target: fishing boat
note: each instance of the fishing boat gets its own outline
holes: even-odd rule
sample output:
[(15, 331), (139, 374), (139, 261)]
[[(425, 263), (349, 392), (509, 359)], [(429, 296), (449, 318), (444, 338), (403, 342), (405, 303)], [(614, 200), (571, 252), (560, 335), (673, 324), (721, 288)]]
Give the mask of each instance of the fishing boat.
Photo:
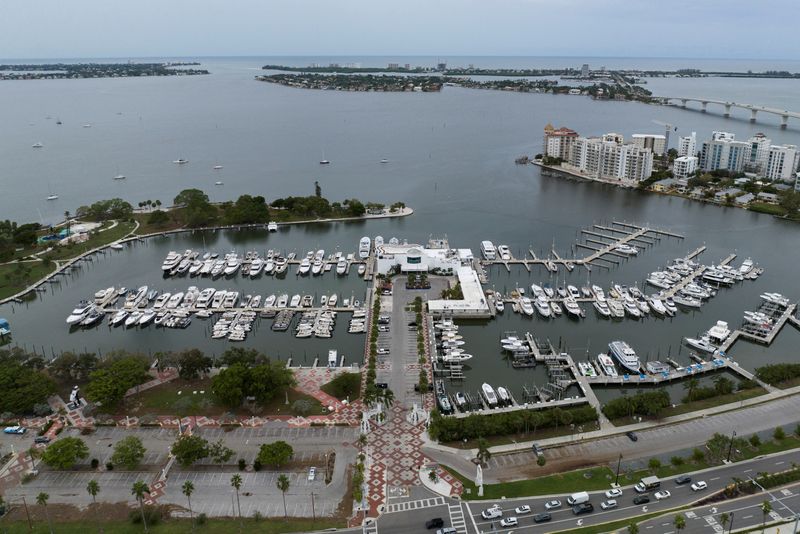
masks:
[(495, 408), (498, 404), (498, 398), (492, 386), (487, 383), (483, 383), (481, 387), (481, 392), (487, 404), (491, 408)]
[(710, 341), (717, 344), (721, 344), (730, 336), (731, 332), (726, 321), (718, 320), (714, 326), (708, 330), (707, 335)]

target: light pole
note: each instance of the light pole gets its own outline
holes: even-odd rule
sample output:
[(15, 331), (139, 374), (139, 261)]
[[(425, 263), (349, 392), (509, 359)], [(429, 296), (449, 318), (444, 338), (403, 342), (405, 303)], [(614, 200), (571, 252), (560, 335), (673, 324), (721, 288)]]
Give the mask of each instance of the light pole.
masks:
[(734, 517), (734, 513), (733, 510), (730, 514), (730, 519), (729, 534), (732, 532)]
[(618, 459), (618, 463), (617, 467), (616, 472), (615, 486), (619, 486), (618, 482), (620, 470), (621, 462), (623, 456), (624, 455), (620, 454)]
[(730, 463), (730, 461), (732, 450), (733, 443), (736, 436), (736, 432), (735, 429), (732, 433), (727, 456), (727, 462)]

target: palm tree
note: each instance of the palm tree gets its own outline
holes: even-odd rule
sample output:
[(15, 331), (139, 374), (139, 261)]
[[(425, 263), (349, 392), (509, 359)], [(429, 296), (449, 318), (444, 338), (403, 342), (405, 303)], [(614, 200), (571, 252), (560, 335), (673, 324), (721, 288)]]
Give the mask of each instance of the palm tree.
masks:
[(639, 529), (638, 524), (634, 522), (629, 525), (627, 529), (628, 530), (628, 534), (639, 534)]
[(95, 516), (98, 523), (98, 529), (101, 534), (103, 533), (103, 528), (99, 518), (97, 507), (96, 497), (100, 490), (99, 483), (93, 479), (88, 482), (86, 490), (92, 496), (93, 506), (95, 510)]
[(394, 400), (394, 394), (392, 390), (387, 388), (383, 390), (380, 394), (378, 399), (388, 408), (392, 407)]
[(158, 208), (162, 205), (161, 201), (157, 199), (154, 203), (156, 207), (157, 208)]
[(35, 447), (30, 447), (28, 450), (28, 455), (30, 459), (31, 463), (31, 471), (35, 470), (36, 467), (35, 460), (41, 457), (42, 451)]
[(69, 235), (71, 221), (70, 217), (71, 215), (69, 210), (64, 211), (65, 221), (67, 225), (67, 234)]
[(481, 464), (485, 464), (491, 457), (491, 453), (488, 442), (485, 438), (480, 438), (477, 443), (478, 449), (477, 453), (476, 458)]
[(278, 489), (282, 492), (283, 502), (284, 507), (285, 519), (288, 520), (288, 514), (286, 504), (285, 495), (288, 490), (290, 486), (290, 482), (288, 477), (284, 473), (278, 477), (276, 484)]
[(674, 518), (674, 522), (673, 522), (675, 529), (679, 531), (683, 530), (686, 526), (686, 521), (683, 515), (681, 514), (677, 514)]
[(240, 533), (243, 527), (242, 522), (240, 503), (239, 491), (242, 485), (242, 477), (238, 474), (234, 474), (231, 478), (231, 486), (235, 489), (236, 493), (236, 497), (238, 513), (240, 522)]
[(551, 412), (552, 418), (556, 425), (556, 429), (558, 429), (563, 417), (563, 411), (561, 408), (557, 407), (553, 408)]
[(187, 479), (182, 486), (182, 493), (187, 497), (188, 507), (189, 509), (192, 528), (192, 532), (194, 532), (195, 526), (192, 507), (191, 502), (191, 496), (194, 491), (194, 486), (192, 482)]
[(684, 384), (684, 388), (687, 392), (687, 396), (689, 400), (692, 400), (693, 394), (699, 385), (699, 381), (695, 378), (691, 378)]
[(132, 487), (132, 495), (134, 495), (139, 504), (142, 520), (145, 532), (148, 532), (148, 528), (144, 511), (144, 495), (150, 493), (149, 487), (145, 482), (141, 481), (136, 481)]
[(48, 523), (50, 534), (53, 534), (53, 530), (52, 525), (47, 507), (47, 503), (49, 499), (49, 493), (41, 492), (37, 495), (36, 500), (37, 504), (43, 507), (46, 518)]
[(726, 527), (726, 526), (729, 521), (730, 517), (728, 513), (727, 512), (723, 512), (719, 517), (719, 521), (723, 528), (723, 533)]
[(366, 446), (368, 442), (368, 440), (367, 435), (362, 433), (359, 437), (358, 439), (358, 443), (361, 450), (363, 450)]
[(772, 511), (772, 507), (769, 501), (765, 500), (761, 505), (762, 514), (763, 518), (762, 523), (762, 534), (765, 529), (766, 518)]

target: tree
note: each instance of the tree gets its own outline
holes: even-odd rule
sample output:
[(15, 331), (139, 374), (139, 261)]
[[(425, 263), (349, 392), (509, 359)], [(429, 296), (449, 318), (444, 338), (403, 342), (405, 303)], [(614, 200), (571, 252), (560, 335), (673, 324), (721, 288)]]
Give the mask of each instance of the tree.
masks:
[(71, 221), (70, 212), (71, 211), (67, 210), (64, 213), (65, 220), (67, 227), (67, 235), (70, 235)]
[(129, 470), (133, 470), (139, 465), (145, 454), (146, 450), (140, 438), (136, 436), (129, 436), (116, 443), (111, 459), (113, 464), (122, 466)]
[(207, 441), (199, 436), (195, 435), (183, 435), (172, 445), (171, 452), (182, 467), (188, 467), (196, 462), (209, 456), (209, 446)]
[(772, 512), (772, 504), (766, 500), (761, 503), (762, 518), (763, 516), (762, 523), (762, 533), (765, 529), (766, 519), (768, 515)]
[(186, 496), (189, 510), (190, 514), (190, 517), (193, 533), (195, 528), (195, 524), (193, 516), (193, 512), (191, 502), (191, 496), (194, 491), (194, 486), (192, 482), (186, 479), (182, 486), (182, 493)]
[(249, 369), (240, 363), (236, 363), (220, 371), (212, 380), (212, 393), (225, 405), (232, 408), (239, 407), (242, 403), (246, 394), (246, 389), (249, 379)]
[(676, 530), (679, 531), (683, 530), (686, 526), (686, 522), (685, 517), (681, 514), (677, 514), (674, 518), (674, 519), (673, 523)]
[(87, 492), (92, 496), (93, 507), (95, 511), (95, 518), (98, 523), (98, 529), (101, 534), (103, 533), (103, 528), (98, 515), (96, 496), (100, 493), (100, 488), (98, 482), (92, 478), (88, 483), (86, 488)]
[(0, 352), (0, 404), (2, 411), (17, 414), (31, 414), (36, 404), (46, 403), (47, 398), (56, 391), (56, 386), (54, 381), (42, 372), (23, 364), (22, 359), (27, 360), (27, 354), (14, 355), (9, 352)]
[(113, 406), (120, 402), (129, 389), (142, 383), (150, 377), (147, 373), (149, 364), (146, 358), (135, 355), (124, 354), (120, 357), (112, 359), (105, 368), (99, 369), (90, 374), (90, 381), (86, 388), (86, 395), (88, 399), (104, 406)]
[(239, 492), (241, 488), (242, 484), (242, 477), (238, 474), (234, 474), (231, 478), (231, 486), (235, 489), (237, 506), (238, 513), (239, 517), (240, 527), (240, 533), (243, 527), (242, 522), (242, 517), (241, 512)]
[(189, 349), (178, 354), (179, 376), (186, 380), (191, 380), (204, 375), (209, 372), (212, 366), (212, 359), (204, 355), (204, 353), (198, 349)]
[(362, 433), (361, 435), (360, 433), (358, 440), (359, 447), (363, 452), (363, 450), (366, 446), (368, 442), (368, 438), (367, 435)]
[(316, 181), (314, 182), (315, 192), (315, 196), (319, 198), (323, 197), (322, 196), (322, 191), (318, 181)]
[(209, 196), (200, 190), (195, 188), (182, 190), (174, 199), (173, 202), (175, 206), (190, 207), (194, 205), (209, 203)]
[(42, 461), (49, 466), (55, 469), (68, 469), (74, 466), (79, 459), (86, 459), (89, 455), (89, 450), (84, 441), (79, 438), (73, 437), (65, 437), (54, 442), (47, 447), (42, 455)]
[(148, 532), (148, 528), (144, 511), (144, 495), (150, 493), (150, 489), (146, 483), (142, 481), (136, 481), (132, 487), (131, 493), (136, 499), (139, 505), (140, 509), (141, 516), (145, 532)]
[(724, 512), (720, 514), (719, 521), (722, 527), (724, 532), (727, 525), (730, 519), (730, 515), (726, 512)]
[(361, 376), (357, 373), (344, 372), (339, 374), (321, 388), (327, 393), (341, 400), (348, 398), (352, 400), (356, 398), (360, 389)]
[(363, 203), (356, 199), (350, 199), (347, 204), (347, 212), (349, 216), (356, 217), (361, 217), (366, 213), (366, 209)]
[(786, 434), (783, 428), (781, 427), (776, 427), (773, 433), (773, 438), (778, 441), (780, 441), (786, 438)]
[(689, 400), (693, 400), (695, 391), (699, 385), (699, 381), (695, 378), (691, 378), (684, 383), (684, 388), (687, 392), (687, 397)]
[(147, 222), (148, 224), (156, 226), (160, 226), (166, 224), (170, 219), (168, 214), (162, 210), (155, 210), (148, 215)]
[(214, 463), (222, 464), (230, 460), (234, 453), (234, 451), (226, 446), (223, 439), (221, 438), (210, 445), (208, 450), (209, 456)]
[(661, 461), (657, 458), (651, 458), (648, 463), (648, 465), (651, 471), (655, 471), (659, 469), (662, 465)]
[(487, 440), (483, 438), (480, 438), (477, 443), (478, 450), (476, 458), (481, 464), (485, 464), (492, 457), (491, 452), (489, 448), (489, 444)]
[(639, 529), (638, 524), (634, 522), (629, 525), (627, 529), (628, 533), (629, 534), (639, 534)]
[(286, 501), (285, 497), (286, 493), (290, 487), (290, 482), (288, 477), (284, 473), (278, 477), (278, 478), (276, 483), (277, 487), (282, 493), (285, 517), (288, 521), (288, 514), (286, 506)]
[(269, 444), (262, 445), (257, 456), (257, 460), (263, 464), (275, 467), (281, 467), (290, 461), (293, 457), (293, 449), (287, 442), (280, 440)]
[(41, 492), (37, 495), (36, 500), (37, 504), (43, 507), (46, 518), (49, 528), (50, 534), (53, 534), (53, 529), (52, 524), (47, 507), (47, 503), (49, 499), (50, 495), (44, 492)]

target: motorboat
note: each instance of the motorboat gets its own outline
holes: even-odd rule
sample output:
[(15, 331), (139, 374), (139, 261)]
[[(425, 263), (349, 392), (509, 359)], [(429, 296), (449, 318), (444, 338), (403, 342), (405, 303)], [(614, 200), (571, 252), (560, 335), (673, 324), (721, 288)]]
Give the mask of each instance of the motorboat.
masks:
[(599, 300), (605, 299), (605, 296), (604, 291), (601, 287), (596, 285), (592, 285), (591, 290), (594, 295), (596, 299), (601, 299)]
[(550, 301), (550, 305), (551, 311), (554, 316), (558, 316), (562, 315), (563, 311), (562, 307), (561, 306), (558, 302), (554, 301)]
[(141, 311), (136, 310), (130, 313), (124, 322), (126, 328), (137, 325), (143, 314)]
[(581, 375), (588, 377), (596, 377), (597, 375), (596, 371), (594, 367), (590, 362), (579, 361), (577, 364), (578, 370)]
[[(289, 298), (287, 294), (282, 294), (277, 298), (276, 303), (276, 307), (282, 308), (286, 308), (289, 302)], [(298, 295), (297, 303), (299, 303), (299, 297)], [(293, 306), (294, 307), (297, 305)]]
[(255, 258), (251, 263), (249, 273), (250, 278), (257, 278), (262, 272), (264, 268), (265, 264), (264, 260), (260, 258)]
[(554, 298), (555, 294), (555, 292), (552, 287), (549, 283), (545, 283), (542, 287), (545, 296), (550, 299)]
[(100, 323), (106, 315), (101, 311), (95, 307), (89, 311), (84, 319), (80, 323), (81, 326), (86, 327), (90, 327)]
[(670, 289), (674, 284), (667, 279), (661, 276), (656, 276), (655, 273), (651, 273), (651, 275), (646, 280), (647, 283), (651, 285), (660, 289)]
[(360, 239), (359, 244), (359, 256), (361, 259), (365, 259), (369, 257), (371, 250), (371, 241), (369, 237), (365, 236)]
[(503, 313), (505, 306), (502, 297), (497, 297), (497, 294), (494, 301), (495, 309), (498, 313)]
[(498, 406), (498, 398), (492, 386), (487, 383), (483, 383), (481, 387), (481, 392), (487, 404), (491, 408)]
[(498, 399), (498, 403), (501, 405), (511, 405), (511, 398), (510, 394), (506, 388), (502, 386), (499, 386), (496, 391)]
[(625, 308), (622, 303), (619, 299), (610, 299), (606, 301), (610, 312), (612, 316), (616, 318), (620, 318), (624, 317), (625, 313)]
[(322, 260), (319, 258), (315, 258), (312, 265), (311, 271), (314, 276), (322, 274), (324, 265)]
[(201, 291), (197, 299), (195, 304), (197, 308), (207, 308), (211, 301), (215, 293), (215, 289), (211, 288), (206, 288)]
[(173, 161), (174, 164), (183, 165), (188, 163), (189, 161), (185, 159), (180, 158)]
[(115, 327), (124, 322), (129, 314), (128, 310), (121, 309), (114, 313), (110, 319), (109, 322), (110, 325)]
[(564, 265), (568, 272), (572, 272), (574, 270), (575, 266), (573, 262), (569, 261), (565, 261), (564, 264)]
[(778, 305), (778, 306), (785, 307), (789, 305), (789, 299), (778, 293), (770, 292), (761, 294), (760, 297), (767, 302)]
[(602, 354), (598, 354), (597, 359), (599, 367), (603, 373), (610, 377), (614, 377), (618, 376), (617, 370), (614, 364), (612, 359), (606, 354), (600, 353)]
[(215, 260), (212, 268), (211, 269), (210, 273), (213, 278), (216, 278), (222, 275), (225, 269), (226, 265), (226, 260), (222, 259)]
[(583, 310), (573, 298), (568, 298), (563, 301), (564, 307), (567, 313), (571, 316), (576, 318), (580, 318), (585, 316), (585, 312)]
[(711, 353), (715, 353), (718, 349), (718, 347), (712, 344), (707, 336), (704, 336), (700, 338), (692, 338), (688, 337), (684, 338), (684, 342), (688, 345), (696, 349), (706, 352)]
[(568, 294), (567, 290), (563, 286), (559, 286), (555, 289), (557, 294), (561, 299), (567, 298)]
[(754, 263), (751, 258), (748, 258), (743, 261), (742, 265), (738, 269), (741, 274), (744, 275), (748, 274), (753, 268), (754, 267)]
[(636, 304), (632, 302), (627, 300), (623, 300), (622, 303), (624, 309), (626, 313), (632, 317), (637, 319), (642, 317), (642, 313), (636, 305)]
[(537, 311), (543, 318), (547, 318), (551, 317), (552, 311), (548, 300), (544, 297), (540, 297), (534, 300), (534, 305)]
[(611, 312), (606, 301), (598, 299), (594, 301), (593, 305), (596, 310), (601, 316), (606, 317), (611, 317)]
[(730, 336), (731, 332), (728, 326), (728, 323), (724, 321), (718, 320), (714, 326), (708, 330), (707, 335), (710, 341), (714, 343), (721, 344)]
[(241, 266), (241, 261), (236, 253), (232, 253), (227, 256), (225, 264), (224, 273), (225, 276), (231, 276), (239, 270)]
[(275, 294), (269, 294), (263, 301), (263, 306), (266, 308), (273, 307), (275, 303), (277, 298)]
[[(534, 298), (544, 297), (546, 294), (543, 288), (540, 286), (536, 284), (532, 284), (531, 287), (532, 294)], [(551, 291), (552, 293), (552, 288)]]
[(286, 272), (288, 268), (288, 260), (280, 255), (279, 257), (275, 259), (275, 274), (280, 275)]
[(534, 312), (534, 309), (530, 298), (524, 296), (520, 301), (520, 309), (525, 315), (532, 316)]
[(68, 325), (72, 325), (80, 323), (94, 307), (94, 304), (87, 301), (83, 300), (72, 310), (71, 314), (67, 317), (66, 322)]
[(123, 250), (124, 248), (125, 247), (121, 244), (117, 242), (113, 243), (108, 246), (113, 250)]
[(151, 322), (156, 316), (156, 312), (152, 309), (146, 309), (142, 314), (137, 325), (141, 326), (145, 326)]
[(171, 297), (171, 292), (165, 292), (158, 296), (155, 301), (153, 305), (153, 309), (159, 309), (163, 308)]
[(763, 312), (744, 311), (744, 322), (763, 328), (771, 329), (775, 321)]
[(294, 308), (295, 308), (299, 307), (301, 302), (302, 296), (298, 294), (294, 294), (296, 295), (293, 295), (289, 304), (289, 307)]
[(311, 263), (309, 259), (307, 258), (303, 258), (303, 259), (299, 265), (297, 273), (300, 275), (304, 275), (308, 274), (311, 269)]
[(334, 293), (328, 298), (328, 302), (327, 303), (329, 307), (334, 307), (337, 305), (338, 301), (338, 297), (336, 293)]
[(650, 307), (648, 303), (644, 297), (640, 293), (638, 296), (634, 297), (635, 303), (644, 316), (650, 313)]
[(178, 292), (171, 295), (165, 305), (165, 308), (170, 309), (174, 309), (178, 307), (182, 301), (184, 296), (184, 292)]
[(347, 267), (347, 261), (344, 257), (340, 257), (337, 263), (336, 267), (336, 271), (337, 275), (343, 275), (346, 273)]
[(670, 316), (674, 316), (677, 312), (677, 308), (674, 301), (672, 297), (667, 297), (662, 299), (662, 301), (667, 311)]
[(455, 402), (457, 407), (461, 409), (465, 409), (467, 405), (467, 401), (466, 397), (463, 392), (457, 392), (455, 395)]
[(473, 358), (473, 355), (461, 352), (455, 353), (450, 352), (442, 355), (442, 361), (446, 363), (462, 363), (467, 361)]
[(614, 341), (609, 344), (609, 355), (614, 357), (620, 364), (624, 368), (635, 373), (639, 373), (641, 366), (640, 360), (633, 349), (624, 341)]
[(631, 246), (626, 244), (620, 244), (615, 247), (615, 251), (621, 254), (628, 255), (637, 255), (639, 251), (635, 246)]
[(180, 262), (183, 258), (183, 255), (174, 251), (170, 251), (162, 263), (162, 270), (166, 272), (172, 271)]
[(480, 246), (482, 255), (486, 260), (491, 261), (495, 260), (497, 257), (497, 250), (493, 243), (488, 240), (484, 240), (486, 241), (482, 241)]
[(497, 248), (497, 253), (499, 256), (500, 260), (504, 261), (508, 261), (512, 259), (510, 250), (507, 245), (499, 245)]
[(674, 303), (685, 307), (700, 308), (702, 304), (700, 300), (678, 293), (673, 296), (672, 299)]
[(567, 290), (570, 296), (575, 299), (581, 298), (581, 295), (577, 287), (573, 285), (567, 285)]
[(235, 307), (239, 299), (239, 291), (228, 291), (226, 294), (221, 307), (229, 309)]
[(197, 276), (200, 272), (204, 266), (204, 262), (197, 260), (193, 260), (188, 270), (190, 276)]
[(667, 309), (659, 298), (654, 297), (650, 297), (649, 300), (650, 307), (653, 312), (661, 316), (667, 315)]
[(277, 222), (273, 221), (269, 221), (267, 227), (268, 232), (277, 232), (278, 228), (278, 226)]
[(41, 142), (37, 142), (32, 145), (32, 148), (42, 148), (44, 146)]
[(113, 286), (106, 289), (102, 289), (98, 291), (94, 294), (94, 302), (97, 304), (102, 304), (110, 300), (114, 296), (115, 292), (115, 288)]

